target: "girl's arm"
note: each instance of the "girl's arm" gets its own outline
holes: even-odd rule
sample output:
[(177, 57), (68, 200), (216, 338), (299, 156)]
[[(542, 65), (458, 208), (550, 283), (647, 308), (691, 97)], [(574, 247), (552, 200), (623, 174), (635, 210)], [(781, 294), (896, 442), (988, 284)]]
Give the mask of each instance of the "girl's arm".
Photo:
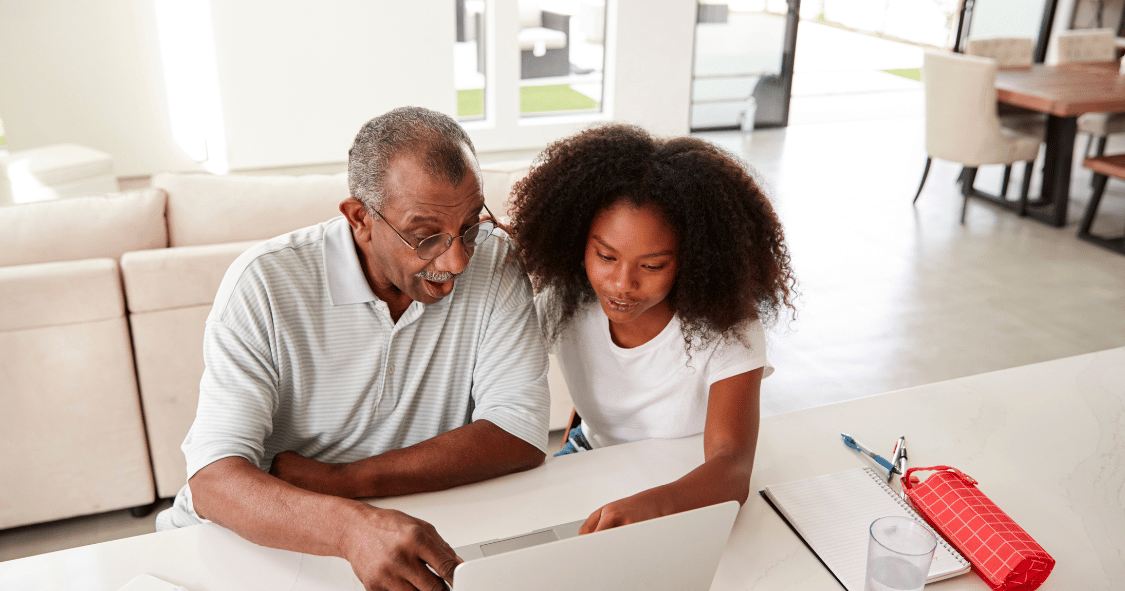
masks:
[(760, 414), (759, 401), (763, 369), (759, 368), (715, 383), (710, 387), (704, 437), (705, 462), (678, 480), (608, 504), (592, 513), (580, 529), (581, 534), (607, 529), (732, 500), (744, 503), (749, 495), (749, 485), (758, 435)]

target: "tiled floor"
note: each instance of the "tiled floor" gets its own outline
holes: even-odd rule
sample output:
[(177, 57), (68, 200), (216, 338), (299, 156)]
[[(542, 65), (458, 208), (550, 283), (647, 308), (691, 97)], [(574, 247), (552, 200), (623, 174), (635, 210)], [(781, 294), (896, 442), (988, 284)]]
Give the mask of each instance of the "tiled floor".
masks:
[[(911, 205), (925, 158), (921, 117), (916, 113), (884, 119), (799, 125), (773, 130), (759, 130), (747, 139), (736, 132), (704, 134), (709, 139), (745, 155), (772, 194), (785, 225), (802, 296), (797, 320), (783, 324), (771, 340), (771, 359), (778, 371), (763, 384), (763, 414), (773, 414), (876, 394), (900, 388), (1125, 345), (1125, 257), (1075, 239), (1075, 225), (1089, 193), (1089, 174), (1076, 167), (1069, 226), (1058, 230), (978, 202), (970, 203), (966, 225), (958, 224), (961, 202), (954, 183), (958, 167), (936, 161), (917, 207)], [(0, 561), (152, 531), (152, 518), (134, 519), (125, 511), (0, 532)], [(1125, 226), (1125, 182), (1113, 182), (1106, 196), (1104, 230), (1120, 232)], [(815, 119), (816, 104), (793, 102), (793, 118)], [(999, 187), (999, 169), (978, 176), (981, 187)], [(341, 167), (321, 167), (297, 172), (332, 172)], [(482, 160), (511, 159), (508, 155), (482, 155)], [(911, 112), (909, 103), (887, 114)], [(1125, 151), (1125, 144), (1111, 145), (1110, 151)]]

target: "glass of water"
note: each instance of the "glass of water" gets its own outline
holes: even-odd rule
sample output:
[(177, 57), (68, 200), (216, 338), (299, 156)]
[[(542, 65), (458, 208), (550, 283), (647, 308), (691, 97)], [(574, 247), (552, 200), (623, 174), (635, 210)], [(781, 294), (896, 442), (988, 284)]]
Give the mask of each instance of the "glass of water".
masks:
[(924, 525), (910, 518), (894, 516), (880, 518), (871, 523), (865, 581), (865, 591), (920, 591), (925, 584), (937, 542), (935, 535)]

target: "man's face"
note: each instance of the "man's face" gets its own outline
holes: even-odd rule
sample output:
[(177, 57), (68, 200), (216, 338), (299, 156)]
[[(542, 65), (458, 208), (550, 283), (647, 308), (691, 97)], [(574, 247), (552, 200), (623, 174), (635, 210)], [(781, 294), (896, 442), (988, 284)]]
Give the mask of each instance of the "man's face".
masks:
[[(419, 158), (412, 154), (400, 154), (390, 162), (385, 180), (386, 198), (383, 210), (379, 212), (383, 217), (366, 215), (370, 240), (356, 240), (365, 256), (365, 270), (376, 294), (386, 300), (400, 293), (412, 300), (427, 304), (435, 303), (451, 293), (457, 275), (464, 271), (474, 251), (466, 246), (457, 238), (444, 253), (429, 261), (420, 259), (414, 250), (403, 243), (403, 238), (415, 248), (424, 239), (436, 234), (447, 233), (451, 236), (460, 236), (471, 226), (479, 222), (484, 201), (475, 167), (471, 166), (460, 183), (453, 187), (444, 180), (431, 178)], [(473, 163), (472, 154), (466, 151), (466, 161)]]

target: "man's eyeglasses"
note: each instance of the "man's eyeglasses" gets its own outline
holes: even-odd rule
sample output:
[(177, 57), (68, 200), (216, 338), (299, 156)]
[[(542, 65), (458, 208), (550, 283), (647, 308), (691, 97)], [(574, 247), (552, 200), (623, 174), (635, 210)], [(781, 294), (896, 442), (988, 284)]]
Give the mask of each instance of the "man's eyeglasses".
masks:
[[(494, 219), (484, 220), (470, 227), (460, 236), (454, 237), (447, 233), (435, 234), (420, 241), (417, 246), (413, 246), (394, 226), (390, 224), (382, 214), (377, 211), (371, 210), (388, 224), (391, 228), (408, 247), (414, 250), (419, 258), (423, 260), (431, 260), (440, 256), (449, 249), (455, 239), (460, 238), (466, 248), (473, 248), (484, 243), (487, 239), (498, 226)], [(495, 218), (485, 204), (484, 208), (490, 218)]]

